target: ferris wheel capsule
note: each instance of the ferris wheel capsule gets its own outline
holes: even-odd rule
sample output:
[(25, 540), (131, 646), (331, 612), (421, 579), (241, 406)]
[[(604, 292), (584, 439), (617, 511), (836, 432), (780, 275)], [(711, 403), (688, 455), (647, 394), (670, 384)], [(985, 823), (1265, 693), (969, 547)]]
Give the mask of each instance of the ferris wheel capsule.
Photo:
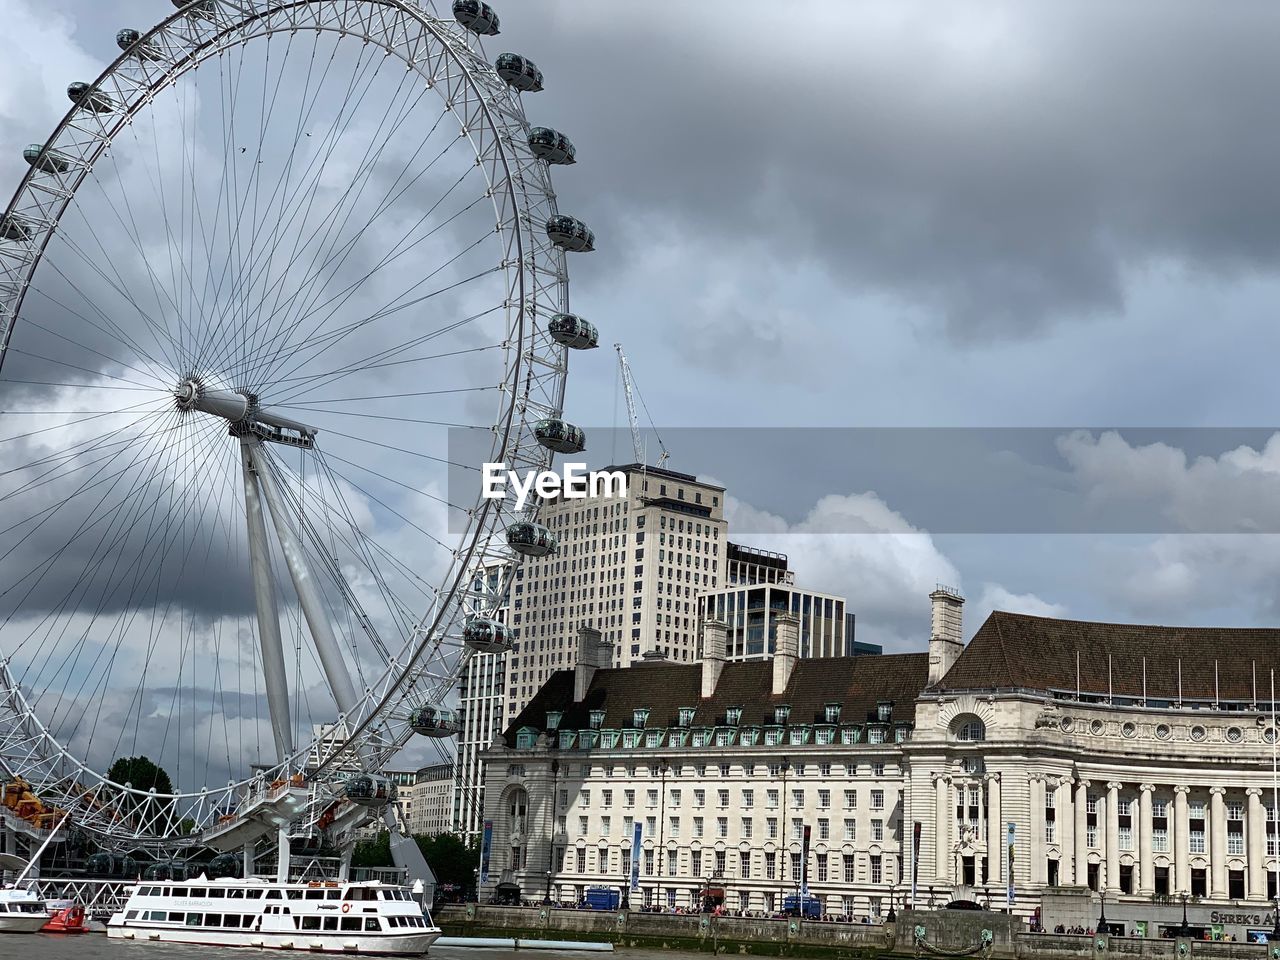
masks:
[(542, 446), (555, 452), (566, 454), (574, 454), (582, 452), (586, 445), (585, 433), (580, 427), (560, 419), (545, 419), (535, 423), (533, 429), (535, 437)]
[(518, 54), (506, 53), (500, 55), (495, 62), (496, 74), (512, 87), (522, 92), (539, 92), (543, 90), (543, 74), (532, 61)]
[(158, 47), (148, 41), (142, 41), (140, 32), (134, 29), (121, 29), (116, 36), (116, 41), (120, 49), (128, 53), (132, 53), (141, 59), (152, 60), (158, 60), (163, 59), (163, 54)]
[(551, 128), (545, 127), (533, 127), (530, 132), (528, 140), (531, 149), (535, 156), (549, 163), (565, 165), (576, 163), (576, 150), (571, 141), (563, 134)]
[(555, 245), (569, 252), (590, 252), (594, 250), (594, 233), (581, 221), (571, 216), (559, 215), (547, 220), (546, 227), (547, 235)]
[(506, 532), (507, 543), (514, 550), (520, 554), (534, 558), (540, 558), (556, 551), (558, 547), (558, 538), (546, 526), (528, 521), (520, 521), (510, 525)]
[(47, 150), (40, 144), (32, 144), (23, 149), (24, 159), (34, 168), (43, 172), (52, 173), (64, 173), (70, 168), (70, 160), (64, 155), (55, 151)]
[(423, 705), (414, 710), (410, 718), (410, 726), (415, 733), (430, 738), (445, 738), (457, 735), (460, 729), (457, 714), (452, 709), (431, 705)]
[(467, 29), (478, 35), (495, 35), (499, 33), (499, 18), (495, 11), (486, 3), (476, 0), (454, 0), (452, 7), (455, 20)]
[(463, 638), (466, 645), (482, 653), (499, 653), (509, 651), (513, 646), (513, 637), (510, 629), (505, 623), (484, 617), (472, 617), (465, 623), (463, 630)]
[(26, 221), (14, 215), (0, 219), (0, 239), (20, 242), (29, 240), (31, 236), (31, 230)]
[(598, 347), (599, 337), (598, 330), (593, 324), (574, 314), (556, 313), (548, 323), (548, 333), (554, 341), (572, 349), (592, 349)]
[(344, 791), (348, 799), (357, 804), (369, 807), (381, 807), (396, 799), (397, 790), (394, 782), (382, 776), (367, 774), (357, 774), (347, 778), (344, 784)]
[(106, 113), (114, 111), (116, 107), (115, 103), (106, 95), (99, 91), (93, 89), (89, 84), (82, 82), (74, 82), (68, 86), (67, 93), (70, 100), (79, 106), (95, 113)]

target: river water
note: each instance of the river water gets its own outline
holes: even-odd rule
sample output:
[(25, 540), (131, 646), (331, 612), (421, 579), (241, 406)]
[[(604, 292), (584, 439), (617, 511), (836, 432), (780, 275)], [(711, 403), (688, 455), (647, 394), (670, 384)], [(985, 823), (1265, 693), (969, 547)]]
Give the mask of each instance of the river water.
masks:
[[(290, 951), (267, 951), (248, 948), (218, 948), (112, 940), (101, 934), (87, 934), (71, 937), (59, 935), (38, 934), (34, 935), (0, 935), (0, 959), (21, 958), (25, 960), (209, 960), (221, 949), (230, 960), (244, 955), (251, 950), (263, 956), (279, 957), (288, 955)], [(671, 954), (646, 951), (620, 950), (610, 953), (575, 951), (541, 951), (436, 947), (430, 950), (429, 960), (531, 960), (609, 960), (658, 960)]]

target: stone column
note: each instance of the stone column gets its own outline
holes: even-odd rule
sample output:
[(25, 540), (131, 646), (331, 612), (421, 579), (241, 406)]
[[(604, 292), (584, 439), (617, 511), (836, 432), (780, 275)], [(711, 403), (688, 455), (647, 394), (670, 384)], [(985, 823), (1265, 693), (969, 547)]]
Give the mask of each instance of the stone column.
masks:
[[(1031, 776), (1029, 783), (1030, 789), (1030, 839), (1024, 842), (1029, 851), (1030, 861), (1026, 867), (1027, 882), (1033, 884), (1043, 884), (1045, 880), (1044, 829), (1044, 815), (1046, 795), (1046, 784), (1043, 776), (1037, 774)], [(1015, 870), (1017, 863), (1015, 859)]]
[(954, 818), (950, 778), (943, 774), (933, 774), (935, 789), (935, 868), (934, 875), (936, 883), (950, 885), (951, 881), (949, 866), (951, 839), (951, 824)]
[(1122, 784), (1118, 782), (1112, 781), (1106, 784), (1108, 792), (1105, 801), (1105, 839), (1106, 865), (1105, 888), (1110, 893), (1119, 895), (1120, 891), (1119, 852), (1119, 799), (1118, 794)]
[(1152, 846), (1153, 820), (1153, 784), (1144, 783), (1140, 785), (1140, 826), (1139, 837), (1140, 895), (1150, 897), (1154, 892), (1154, 856)]
[(1071, 801), (1072, 793), (1070, 777), (1059, 778), (1056, 794), (1056, 819), (1058, 830), (1059, 862), (1059, 885), (1074, 885), (1074, 818)]
[(1005, 863), (1004, 830), (1002, 817), (1000, 773), (987, 774), (987, 831), (986, 844), (988, 863), (988, 877), (990, 883), (1003, 883), (1005, 878)]
[(1209, 895), (1217, 899), (1225, 899), (1227, 895), (1226, 830), (1225, 788), (1218, 786), (1210, 788), (1209, 830), (1210, 851)]
[(1175, 893), (1190, 892), (1189, 843), (1189, 831), (1188, 786), (1180, 784), (1174, 787), (1174, 826), (1171, 841), (1173, 847), (1175, 870)]
[(1077, 885), (1086, 885), (1088, 881), (1087, 814), (1088, 789), (1091, 781), (1078, 779), (1075, 789), (1074, 818), (1074, 880)]
[(1266, 846), (1265, 837), (1266, 825), (1264, 809), (1261, 799), (1263, 789), (1255, 787), (1246, 789), (1247, 803), (1247, 896), (1250, 901), (1265, 901), (1267, 889), (1266, 876)]

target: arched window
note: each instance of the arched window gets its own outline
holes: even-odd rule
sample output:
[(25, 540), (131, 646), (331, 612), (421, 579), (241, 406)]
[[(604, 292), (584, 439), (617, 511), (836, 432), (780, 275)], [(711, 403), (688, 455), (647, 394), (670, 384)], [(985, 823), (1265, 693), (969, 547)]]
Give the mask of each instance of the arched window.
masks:
[(972, 715), (968, 715), (958, 719), (953, 729), (957, 740), (965, 742), (979, 742), (985, 740), (985, 724), (978, 718)]

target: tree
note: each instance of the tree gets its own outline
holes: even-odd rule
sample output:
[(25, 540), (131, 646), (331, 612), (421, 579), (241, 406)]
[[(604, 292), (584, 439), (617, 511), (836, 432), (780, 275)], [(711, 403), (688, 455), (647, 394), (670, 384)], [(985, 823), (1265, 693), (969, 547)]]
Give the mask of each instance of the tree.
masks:
[(132, 785), (135, 789), (146, 792), (154, 788), (157, 794), (170, 794), (174, 791), (170, 778), (166, 771), (145, 756), (120, 757), (115, 760), (108, 771), (108, 778), (116, 783)]
[(386, 831), (381, 831), (376, 837), (360, 840), (356, 843), (352, 856), (352, 865), (358, 867), (389, 867), (394, 865), (390, 852), (389, 835)]
[(441, 885), (451, 884), (468, 889), (474, 882), (475, 872), (479, 862), (480, 848), (478, 841), (467, 845), (458, 834), (442, 833), (434, 835), (415, 835), (415, 840), (436, 877), (437, 883)]
[[(120, 784), (129, 784), (134, 789), (145, 793), (154, 789), (156, 794), (166, 795), (174, 793), (170, 777), (164, 769), (145, 756), (117, 758), (109, 768), (108, 779)], [(172, 808), (172, 799), (153, 799), (145, 797), (131, 796), (123, 801), (126, 811), (136, 815), (140, 821), (140, 825), (158, 833), (167, 830), (167, 824), (154, 822), (157, 817), (167, 820)]]

